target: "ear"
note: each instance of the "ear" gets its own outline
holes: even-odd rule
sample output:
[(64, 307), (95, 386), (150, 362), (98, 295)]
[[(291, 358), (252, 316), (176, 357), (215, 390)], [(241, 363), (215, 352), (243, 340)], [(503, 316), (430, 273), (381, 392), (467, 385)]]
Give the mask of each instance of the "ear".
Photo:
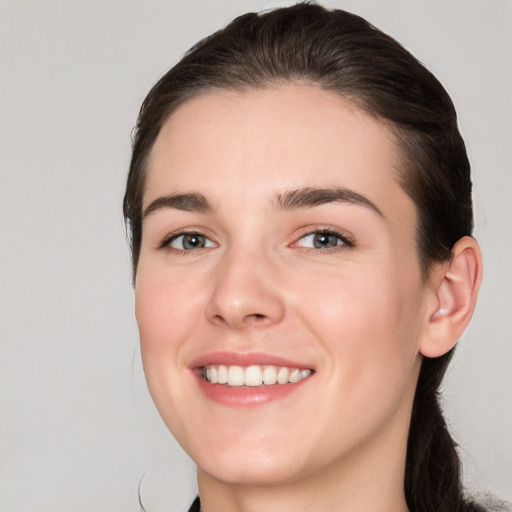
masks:
[(482, 278), (482, 261), (481, 252), (477, 242), (472, 237), (464, 237), (455, 244), (452, 250), (452, 259), (448, 262), (441, 265), (432, 271), (430, 282), (432, 291), (426, 313), (426, 320), (425, 329), (421, 338), (419, 350), (423, 356), (431, 358), (439, 357), (449, 351), (455, 345), (462, 335), (470, 322), (476, 303), (478, 293)]

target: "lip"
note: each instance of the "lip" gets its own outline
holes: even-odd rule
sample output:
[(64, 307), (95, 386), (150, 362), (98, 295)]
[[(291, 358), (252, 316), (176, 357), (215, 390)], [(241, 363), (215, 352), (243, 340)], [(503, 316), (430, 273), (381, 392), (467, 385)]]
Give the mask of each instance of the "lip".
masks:
[(294, 383), (252, 387), (231, 387), (220, 384), (213, 384), (205, 380), (200, 373), (203, 366), (223, 364), (227, 366), (234, 365), (240, 366), (263, 365), (283, 366), (300, 369), (314, 369), (312, 366), (275, 355), (262, 353), (212, 352), (201, 356), (193, 361), (189, 366), (202, 393), (209, 399), (224, 406), (233, 407), (252, 407), (262, 405), (274, 401), (284, 399), (308, 383), (314, 376), (314, 372), (307, 378)]
[(248, 352), (241, 353), (237, 352), (219, 351), (203, 354), (188, 365), (192, 369), (201, 368), (207, 365), (215, 365), (222, 364), (228, 366), (233, 365), (242, 366), (263, 365), (284, 366), (292, 368), (305, 369), (315, 369), (313, 366), (276, 355), (266, 353)]

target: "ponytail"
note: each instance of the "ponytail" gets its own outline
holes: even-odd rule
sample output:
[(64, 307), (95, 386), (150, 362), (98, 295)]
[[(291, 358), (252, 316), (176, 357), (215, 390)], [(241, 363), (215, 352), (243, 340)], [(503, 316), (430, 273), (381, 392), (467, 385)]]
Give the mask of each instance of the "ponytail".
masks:
[(449, 362), (453, 355), (452, 351), (437, 359), (424, 359), (420, 373), (414, 401), (408, 441), (405, 477), (405, 495), (410, 512), (462, 512), (466, 510), (462, 489), (460, 460), (456, 449), (456, 445), (449, 432), (442, 411), (440, 403), (439, 388)]

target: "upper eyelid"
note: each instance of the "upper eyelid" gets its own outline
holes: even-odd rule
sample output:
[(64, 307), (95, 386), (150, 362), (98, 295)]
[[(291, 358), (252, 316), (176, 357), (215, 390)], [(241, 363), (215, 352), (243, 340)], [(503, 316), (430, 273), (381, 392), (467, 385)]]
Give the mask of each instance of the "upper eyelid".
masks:
[[(213, 246), (217, 246), (217, 244), (208, 237), (202, 234), (193, 232), (191, 233), (184, 233), (176, 235), (170, 238), (168, 242), (166, 243), (166, 247), (169, 247), (175, 250), (188, 252), (189, 251), (195, 251), (203, 249), (210, 248)], [(187, 236), (194, 237), (202, 237), (205, 241), (205, 245), (200, 247), (196, 247), (189, 249), (177, 247), (174, 247), (173, 244), (180, 239), (183, 238), (182, 243), (184, 243)]]
[(321, 226), (317, 227), (313, 226), (309, 226), (300, 231), (302, 231), (299, 235), (295, 237), (295, 241), (291, 243), (293, 244), (297, 243), (301, 239), (312, 234), (319, 234), (323, 233), (332, 235), (337, 236), (348, 244), (351, 245), (355, 245), (356, 241), (355, 236), (351, 233), (345, 230), (339, 228), (335, 228), (330, 226)]
[(205, 232), (205, 230), (195, 227), (191, 228), (185, 228), (179, 229), (168, 234), (162, 237), (157, 244), (157, 248), (162, 248), (169, 247), (170, 243), (175, 240), (181, 236), (192, 235), (196, 234), (204, 237), (211, 241), (218, 246), (218, 242), (215, 241), (213, 237)]

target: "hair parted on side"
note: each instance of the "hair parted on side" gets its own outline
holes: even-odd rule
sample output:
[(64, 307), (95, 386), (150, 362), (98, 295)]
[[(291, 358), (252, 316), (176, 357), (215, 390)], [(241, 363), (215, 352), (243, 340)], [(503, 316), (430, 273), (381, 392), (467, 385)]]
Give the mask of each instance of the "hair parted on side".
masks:
[[(314, 4), (302, 3), (290, 7), (242, 15), (221, 30), (202, 40), (188, 51), (181, 60), (156, 83), (143, 102), (134, 134), (133, 150), (123, 207), (129, 231), (135, 282), (142, 235), (142, 209), (146, 168), (152, 147), (165, 121), (187, 100), (215, 90), (259, 88), (294, 83), (309, 85), (338, 93), (364, 111), (386, 123), (393, 133), (402, 158), (397, 173), (401, 186), (414, 202), (418, 212), (417, 241), (418, 255), (426, 281), (433, 263), (450, 260), (452, 246), (463, 236), (471, 235), (473, 224), (470, 171), (464, 143), (458, 129), (453, 103), (439, 81), (399, 43), (358, 16), (341, 10), (329, 10)], [(423, 360), (415, 397), (408, 442), (404, 488), (410, 512), (457, 512), (476, 509), (464, 500), (456, 446), (449, 433), (440, 407), (438, 391), (452, 352), (441, 357)]]

